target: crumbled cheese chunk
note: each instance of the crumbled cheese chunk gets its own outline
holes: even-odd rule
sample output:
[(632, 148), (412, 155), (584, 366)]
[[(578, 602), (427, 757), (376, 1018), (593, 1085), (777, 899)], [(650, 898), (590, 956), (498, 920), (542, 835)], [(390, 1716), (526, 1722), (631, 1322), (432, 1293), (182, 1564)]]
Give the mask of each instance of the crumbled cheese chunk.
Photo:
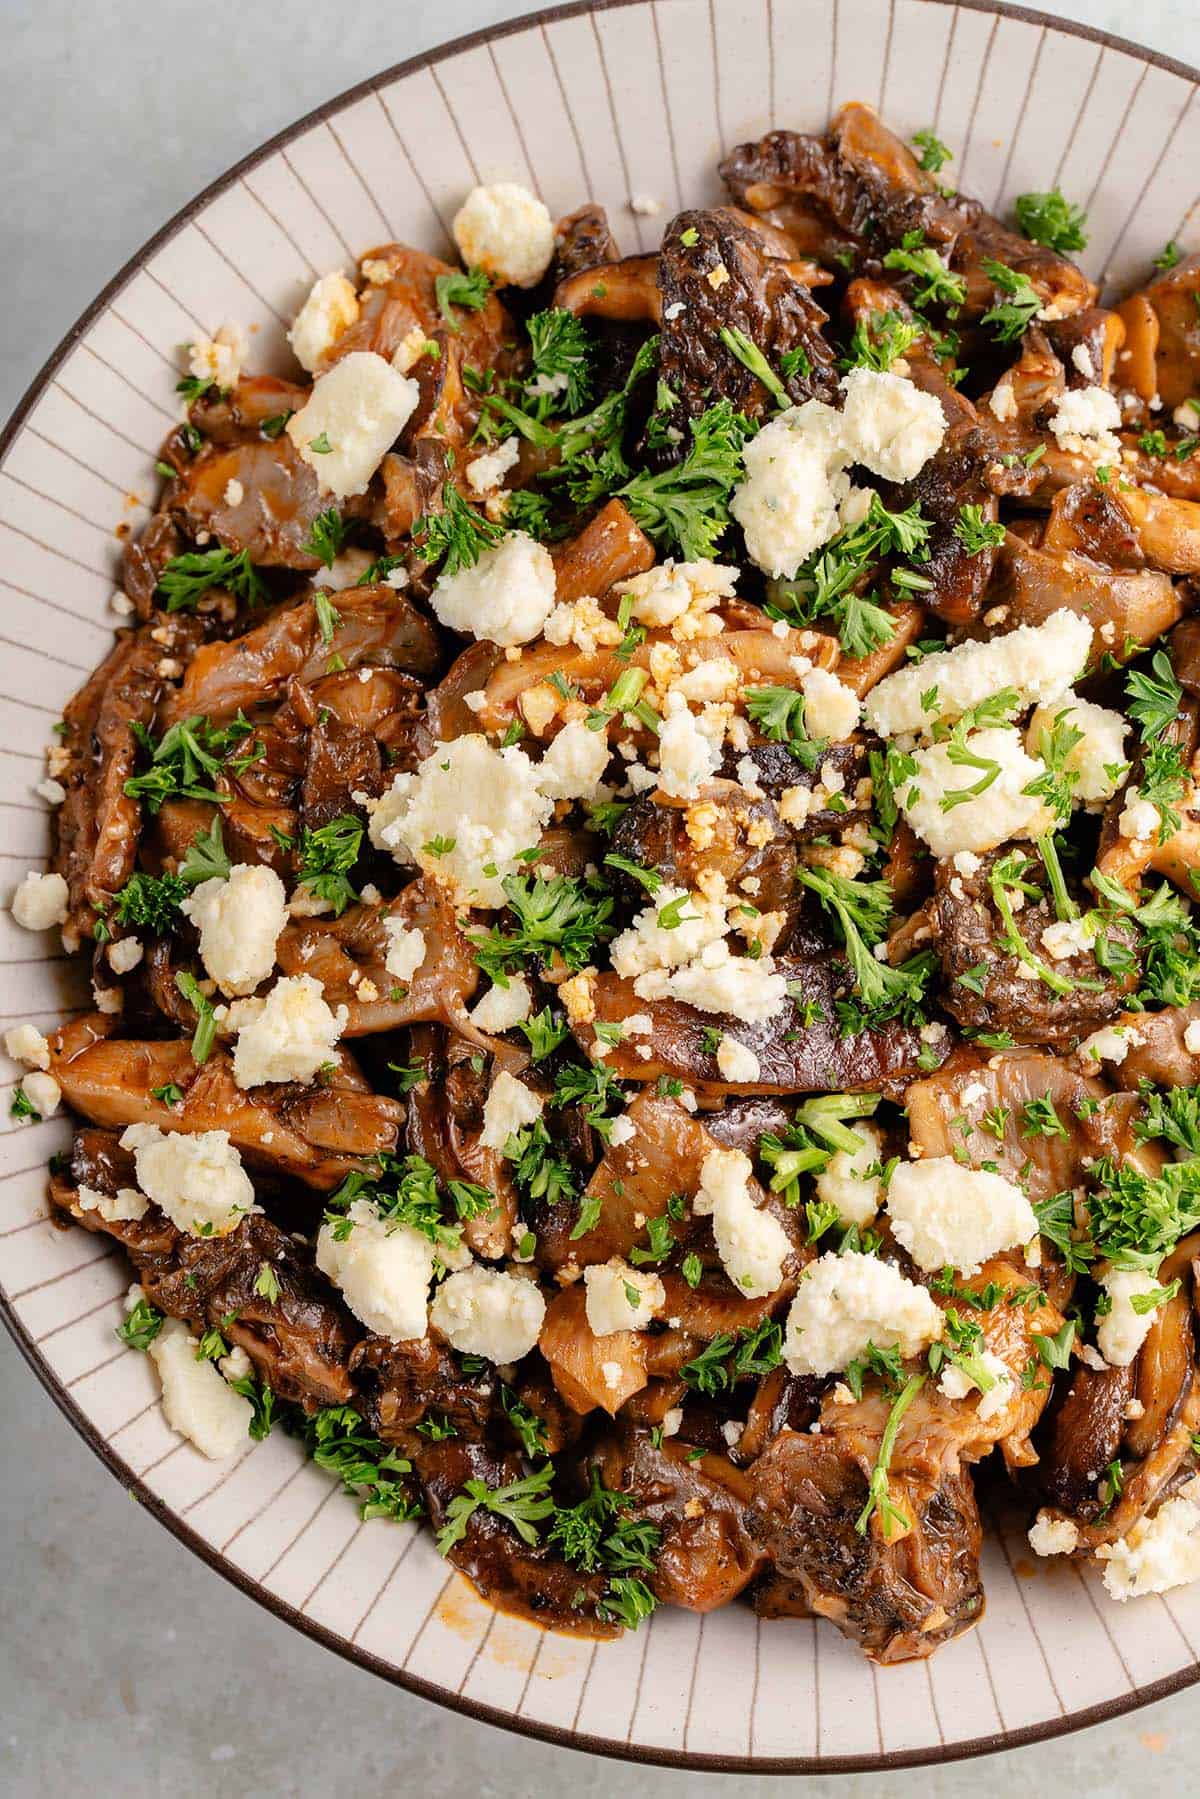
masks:
[(35, 792), (51, 806), (62, 805), (66, 798), (67, 790), (59, 780), (48, 777), (38, 782), (35, 787)]
[(592, 730), (582, 719), (566, 723), (553, 739), (538, 766), (538, 780), (541, 791), (551, 799), (594, 801), (602, 797), (604, 775), (611, 755), (605, 730)]
[(665, 1290), (660, 1278), (653, 1273), (636, 1270), (620, 1257), (613, 1257), (607, 1263), (589, 1266), (583, 1271), (586, 1290), (585, 1313), (588, 1325), (594, 1336), (600, 1337), (624, 1330), (642, 1330), (666, 1304)]
[(386, 359), (371, 351), (353, 351), (340, 359), (316, 381), (304, 406), (292, 415), (285, 428), (302, 460), (314, 470), (320, 489), (339, 501), (364, 492), (383, 459), (417, 406), (421, 394), (416, 381), (399, 373)]
[(30, 870), (23, 878), (15, 891), (11, 903), (11, 913), (17, 924), (30, 931), (42, 931), (64, 923), (68, 915), (68, 888), (65, 878), (56, 872), (46, 873)]
[(935, 744), (915, 751), (916, 774), (902, 785), (900, 803), (908, 823), (939, 857), (949, 857), (960, 851), (982, 852), (1019, 837), (1035, 837), (1052, 828), (1054, 815), (1044, 800), (1024, 790), (1046, 770), (1043, 763), (1025, 753), (1018, 730), (997, 726), (967, 734), (969, 753), (998, 767), (998, 773), (985, 790), (944, 810), (942, 799), (970, 788), (980, 780), (978, 764), (966, 768), (953, 760), (950, 743)]
[(554, 254), (554, 227), (546, 206), (523, 186), (508, 181), (473, 188), (451, 222), (454, 240), (466, 265), (484, 269), (494, 282), (527, 288), (535, 285), (545, 273)]
[(721, 600), (733, 597), (739, 572), (736, 567), (707, 560), (677, 563), (669, 560), (621, 583), (618, 592), (632, 597), (631, 618), (652, 629), (663, 629), (679, 624), (688, 614), (703, 615), (715, 610)]
[(858, 696), (831, 672), (814, 665), (800, 674), (800, 687), (805, 701), (805, 727), (810, 737), (844, 742), (858, 726), (861, 708)]
[(842, 1371), (872, 1343), (880, 1349), (898, 1346), (905, 1357), (917, 1355), (941, 1335), (944, 1315), (926, 1290), (903, 1275), (894, 1265), (873, 1256), (826, 1252), (804, 1271), (787, 1317), (783, 1347), (784, 1359), (792, 1374), (821, 1376)]
[(997, 382), (988, 399), (987, 403), (994, 417), (1002, 423), (1012, 422), (1018, 415), (1018, 406), (1011, 376), (1006, 374)]
[(58, 1110), (62, 1095), (59, 1083), (47, 1072), (34, 1071), (26, 1074), (20, 1085), (25, 1097), (42, 1119), (53, 1116)]
[[(506, 904), (501, 880), (516, 869), (515, 856), (537, 844), (553, 810), (553, 801), (540, 789), (538, 768), (518, 746), (496, 750), (482, 734), (467, 734), (439, 747), (411, 774), (399, 774), (371, 812), (370, 835), (372, 843), (403, 861), (413, 861), (452, 888), (460, 904), (494, 908)], [(438, 855), (430, 846), (453, 845)]]
[(841, 414), (820, 401), (812, 400), (777, 415), (746, 444), (743, 457), (747, 477), (736, 489), (729, 510), (743, 529), (750, 558), (772, 577), (792, 577), (809, 555), (828, 541), (840, 527), (839, 507), (850, 495), (850, 480), (845, 471), (846, 456), (841, 440)]
[(288, 333), (288, 340), (302, 368), (311, 374), (316, 371), (341, 334), (358, 320), (360, 309), (354, 285), (338, 270), (321, 277), (315, 282)]
[(1110, 1597), (1122, 1601), (1152, 1593), (1160, 1593), (1200, 1578), (1200, 1507), (1180, 1495), (1161, 1504), (1152, 1518), (1141, 1518), (1125, 1537), (1096, 1549), (1096, 1558), (1106, 1564), (1102, 1578)]
[(240, 1028), (234, 1055), (233, 1073), (238, 1088), (245, 1089), (269, 1082), (312, 1082), (319, 1069), (334, 1059), (336, 1045), (349, 1015), (343, 1004), (334, 1012), (325, 1000), (322, 984), (309, 974), (280, 978), (252, 1019)]
[[(1026, 733), (1026, 746), (1031, 754), (1040, 756), (1043, 735), (1048, 736), (1060, 716), (1065, 726), (1082, 733), (1082, 739), (1068, 751), (1063, 767), (1077, 777), (1072, 793), (1073, 799), (1090, 808), (1097, 808), (1114, 795), (1120, 782), (1129, 723), (1120, 713), (1066, 692), (1056, 702), (1039, 705), (1030, 718)], [(1156, 813), (1154, 828), (1159, 824)]]
[(848, 461), (863, 465), (881, 478), (896, 483), (913, 479), (941, 446), (947, 426), (939, 400), (902, 375), (860, 367), (852, 369), (842, 380), (845, 402), (842, 417), (842, 439)]
[(716, 1058), (719, 1071), (725, 1081), (733, 1083), (752, 1083), (758, 1081), (760, 1074), (759, 1058), (751, 1048), (726, 1033), (722, 1036), (716, 1052)]
[(561, 602), (556, 605), (543, 626), (543, 634), (547, 641), (562, 646), (571, 643), (588, 655), (595, 655), (598, 649), (617, 647), (624, 635), (620, 626), (605, 614), (595, 599), (590, 596), (583, 596), (572, 602)]
[(1158, 807), (1151, 801), (1145, 798), (1137, 788), (1130, 788), (1118, 820), (1119, 836), (1136, 841), (1144, 842), (1156, 838), (1165, 821)]
[(1005, 1249), (1028, 1242), (1038, 1234), (1038, 1223), (1029, 1201), (1018, 1187), (999, 1174), (963, 1167), (948, 1155), (899, 1164), (891, 1177), (886, 1201), (894, 1235), (922, 1270), (933, 1273), (948, 1265), (966, 1275), (975, 1274), (987, 1259)]
[(472, 492), (478, 495), (485, 495), (501, 486), (505, 477), (518, 462), (520, 454), (520, 441), (515, 434), (502, 441), (493, 449), (474, 458), (466, 467), (467, 480)]
[(119, 1140), (122, 1148), (134, 1151), (138, 1188), (164, 1212), (180, 1231), (193, 1236), (223, 1236), (236, 1229), (242, 1218), (261, 1209), (255, 1204), (253, 1186), (226, 1131), (218, 1130), (189, 1134), (163, 1131), (148, 1122), (128, 1126)]
[(149, 1208), (149, 1200), (135, 1188), (123, 1187), (114, 1195), (105, 1194), (83, 1185), (78, 1188), (77, 1201), (78, 1210), (83, 1213), (94, 1212), (106, 1222), (137, 1221), (144, 1217)]
[(1155, 1278), (1145, 1271), (1113, 1268), (1102, 1277), (1101, 1284), (1111, 1300), (1111, 1308), (1097, 1323), (1097, 1346), (1106, 1363), (1114, 1367), (1127, 1367), (1134, 1361), (1155, 1322), (1156, 1311), (1152, 1308), (1144, 1313), (1136, 1312), (1132, 1304), (1133, 1297), (1152, 1293), (1158, 1284)]
[(1050, 428), (1062, 450), (1087, 456), (1093, 461), (1119, 460), (1122, 448), (1120, 440), (1115, 434), (1122, 426), (1121, 410), (1115, 395), (1098, 385), (1079, 389), (1069, 389), (1062, 394), (1050, 419)]
[(792, 1247), (786, 1232), (770, 1212), (756, 1206), (749, 1187), (753, 1166), (744, 1152), (717, 1147), (708, 1153), (701, 1167), (699, 1188), (691, 1206), (696, 1216), (711, 1216), (714, 1240), (726, 1275), (739, 1290), (750, 1297), (763, 1297), (780, 1287), (784, 1263)]
[(787, 998), (787, 979), (777, 971), (771, 956), (733, 956), (725, 939), (706, 946), (695, 959), (660, 979), (648, 974), (635, 981), (635, 990), (642, 998), (675, 997), (703, 1011), (734, 1017), (747, 1024), (765, 1023), (777, 1015)]
[(116, 940), (110, 943), (107, 950), (107, 958), (113, 971), (119, 975), (127, 974), (140, 964), (144, 955), (143, 947), (138, 939), (130, 937)]
[(544, 1109), (543, 1099), (510, 1073), (505, 1071), (496, 1076), (484, 1106), (483, 1125), (479, 1141), (482, 1147), (502, 1151), (510, 1136), (539, 1119)]
[[(1006, 1410), (1014, 1395), (1015, 1387), (1011, 1372), (1002, 1359), (993, 1352), (985, 1350), (978, 1356), (984, 1376), (991, 1376), (992, 1383), (985, 1392), (980, 1388), (980, 1398), (976, 1413), (978, 1420), (984, 1422)], [(938, 1383), (939, 1391), (947, 1397), (955, 1400), (963, 1398), (978, 1387), (978, 1381), (964, 1369), (948, 1361), (944, 1367)]]
[(238, 324), (224, 323), (212, 337), (200, 337), (187, 346), (189, 372), (196, 380), (211, 383), (224, 390), (234, 387), (240, 376), (249, 345), (246, 334)]
[(475, 565), (438, 578), (429, 601), (439, 621), (447, 628), (504, 646), (523, 645), (538, 636), (555, 604), (555, 576), (553, 562), (547, 549), (526, 533), (514, 531), (483, 551)]
[(824, 1168), (816, 1174), (815, 1182), (818, 1199), (836, 1206), (840, 1220), (847, 1224), (867, 1225), (875, 1218), (881, 1202), (882, 1184), (880, 1173), (883, 1140), (881, 1131), (873, 1123), (865, 1122), (849, 1127), (858, 1139), (860, 1147), (853, 1152), (842, 1149), (836, 1150)]
[[(883, 679), (865, 699), (864, 715), (867, 726), (885, 736), (928, 733), (936, 720), (952, 720), (1004, 689), (1015, 689), (1023, 706), (1057, 699), (1066, 694), (1086, 662), (1092, 638), (1092, 625), (1063, 607), (1038, 626), (1022, 626), (1000, 638), (962, 643), (950, 650), (935, 652)], [(937, 707), (927, 710), (922, 704), (922, 696), (936, 688)]]
[(244, 1396), (235, 1393), (210, 1361), (197, 1359), (199, 1344), (181, 1321), (167, 1317), (147, 1348), (162, 1384), (162, 1408), (167, 1424), (212, 1460), (222, 1460), (233, 1454), (247, 1439), (254, 1408)]
[(721, 751), (710, 740), (689, 710), (682, 696), (672, 692), (668, 697), (668, 710), (659, 734), (659, 787), (673, 798), (696, 799), (705, 782), (715, 774), (721, 763)]
[(1073, 920), (1055, 921), (1043, 929), (1040, 940), (1042, 948), (1052, 960), (1061, 960), (1089, 951), (1096, 930), (1085, 915)]
[(517, 1362), (536, 1345), (545, 1313), (545, 1300), (534, 1281), (475, 1264), (446, 1278), (439, 1287), (430, 1310), (430, 1324), (459, 1353), (479, 1355), (498, 1365)]
[(200, 883), (182, 903), (181, 909), (200, 932), (200, 956), (208, 975), (229, 998), (249, 995), (270, 973), (274, 967), (277, 940), (287, 921), (287, 894), (278, 874), (265, 866), (235, 864), (226, 880), (218, 877)]
[(529, 1018), (533, 1004), (533, 996), (526, 977), (519, 974), (510, 974), (507, 987), (493, 985), (468, 1014), (469, 1021), (483, 1032), (496, 1033), (506, 1031)]
[(410, 981), (425, 960), (427, 946), (424, 934), (419, 928), (408, 927), (402, 918), (389, 913), (382, 920), (388, 944), (384, 968), (400, 982)]
[(631, 195), (628, 202), (630, 211), (636, 215), (645, 216), (654, 216), (662, 211), (662, 201), (652, 195), (642, 192), (638, 192)]
[(1056, 1519), (1043, 1509), (1037, 1515), (1028, 1533), (1028, 1543), (1038, 1556), (1047, 1557), (1072, 1554), (1078, 1547), (1079, 1538), (1078, 1527), (1071, 1519)]
[(1186, 1025), (1184, 1032), (1184, 1048), (1188, 1054), (1200, 1054), (1200, 1019), (1195, 1019)]
[[(632, 924), (612, 941), (610, 955), (613, 968), (624, 979), (634, 979), (647, 973), (671, 970), (691, 961), (707, 946), (720, 940), (726, 932), (725, 908), (715, 900), (670, 884), (663, 884), (652, 901), (634, 916)], [(662, 914), (679, 919), (673, 926), (659, 923)]]
[(1081, 1042), (1076, 1053), (1081, 1062), (1094, 1064), (1103, 1060), (1118, 1065), (1124, 1062), (1131, 1047), (1141, 1040), (1139, 1034), (1129, 1027), (1107, 1026), (1093, 1033)]
[(353, 1200), (345, 1217), (349, 1225), (324, 1223), (317, 1236), (316, 1264), (341, 1292), (351, 1312), (373, 1333), (400, 1341), (418, 1340), (426, 1335), (428, 1290), (433, 1271), (434, 1246), (429, 1238), (411, 1226), (384, 1220), (368, 1200)]
[(49, 1044), (43, 1033), (34, 1026), (26, 1023), (9, 1029), (5, 1035), (4, 1042), (6, 1053), (13, 1059), (39, 1070), (48, 1070), (50, 1062)]

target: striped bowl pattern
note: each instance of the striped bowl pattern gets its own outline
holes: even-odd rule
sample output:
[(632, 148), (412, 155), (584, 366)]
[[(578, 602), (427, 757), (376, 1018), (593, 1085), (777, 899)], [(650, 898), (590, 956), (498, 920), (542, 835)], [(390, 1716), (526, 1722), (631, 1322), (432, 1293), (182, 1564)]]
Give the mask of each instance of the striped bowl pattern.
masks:
[[(903, 132), (930, 125), (955, 149), (958, 182), (996, 208), (1018, 191), (1058, 184), (1092, 216), (1089, 268), (1118, 287), (1136, 278), (1168, 237), (1199, 242), (1192, 185), (1200, 154), (1196, 75), (1114, 40), (1012, 10), (930, 0), (629, 0), (610, 6), (565, 8), (491, 31), (389, 72), (325, 107), (229, 173), (159, 234), (99, 299), (41, 374), (0, 444), (0, 581), (6, 610), (0, 720), (4, 876), (9, 886), (48, 852), (40, 748), (67, 698), (109, 647), (120, 528), (139, 530), (154, 492), (155, 449), (177, 416), (178, 345), (230, 318), (254, 329), (251, 367), (287, 368), (282, 330), (314, 277), (393, 237), (439, 249), (462, 193), (477, 180), (508, 176), (536, 186), (556, 214), (591, 196), (607, 204), (626, 250), (653, 248), (662, 223), (630, 213), (630, 194), (652, 193), (670, 210), (714, 196), (720, 150), (777, 124), (818, 130), (842, 98), (872, 101)], [(826, 1626), (798, 1620), (763, 1624), (741, 1608), (703, 1618), (666, 1610), (624, 1641), (600, 1646), (548, 1635), (486, 1610), (414, 1526), (360, 1525), (354, 1506), (280, 1434), (225, 1466), (207, 1462), (163, 1423), (149, 1361), (114, 1341), (129, 1270), (105, 1239), (48, 1228), (42, 1199), (46, 1157), (69, 1138), (61, 1118), (0, 1135), (0, 1298), (9, 1327), (54, 1398), (125, 1485), (211, 1564), (295, 1625), (385, 1676), (480, 1717), (596, 1750), (700, 1767), (824, 1770), (914, 1762), (1011, 1745), (1127, 1709), (1199, 1676), (1200, 1587), (1115, 1607), (1092, 1575), (1064, 1565), (1034, 1567), (1017, 1518), (990, 1520), (983, 1565), (989, 1606), (981, 1626), (925, 1663), (876, 1671)], [(26, 1019), (44, 1029), (88, 1002), (84, 971), (0, 912), (4, 1026)]]

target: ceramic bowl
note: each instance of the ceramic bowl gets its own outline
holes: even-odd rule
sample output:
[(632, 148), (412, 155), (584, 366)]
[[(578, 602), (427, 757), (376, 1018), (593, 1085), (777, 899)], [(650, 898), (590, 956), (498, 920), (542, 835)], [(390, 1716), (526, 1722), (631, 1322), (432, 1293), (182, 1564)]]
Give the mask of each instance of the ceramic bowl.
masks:
[[(508, 176), (539, 189), (554, 214), (594, 197), (608, 207), (624, 250), (651, 249), (671, 211), (715, 196), (721, 150), (779, 125), (818, 131), (841, 99), (868, 100), (903, 134), (930, 125), (955, 151), (958, 184), (998, 211), (1018, 192), (1058, 185), (1091, 215), (1087, 269), (1116, 287), (1137, 279), (1166, 240), (1200, 241), (1192, 219), (1200, 144), (1196, 73), (1120, 41), (1011, 8), (924, 0), (631, 0), (608, 6), (565, 6), (475, 35), (384, 73), (305, 118), (224, 175), (165, 226), (95, 300), (38, 377), (0, 441), (0, 581), (5, 609), (0, 704), (1, 859), (8, 887), (48, 853), (40, 751), (65, 701), (109, 648), (121, 536), (140, 529), (155, 491), (156, 448), (177, 417), (178, 345), (228, 319), (254, 329), (251, 367), (287, 369), (282, 330), (316, 276), (391, 238), (439, 249), (461, 196), (476, 181)], [(586, 1749), (678, 1765), (769, 1771), (891, 1767), (1029, 1742), (1132, 1708), (1198, 1678), (1200, 1586), (1115, 1606), (1089, 1571), (1033, 1563), (1017, 1519), (987, 1521), (984, 1621), (930, 1661), (877, 1670), (824, 1623), (759, 1621), (741, 1606), (703, 1617), (665, 1608), (625, 1640), (600, 1645), (546, 1634), (486, 1609), (416, 1527), (359, 1522), (356, 1507), (280, 1433), (225, 1465), (209, 1463), (164, 1424), (149, 1359), (123, 1349), (113, 1335), (130, 1275), (122, 1254), (103, 1238), (49, 1227), (43, 1199), (46, 1157), (69, 1138), (60, 1118), (0, 1137), (0, 1295), (7, 1324), (48, 1392), (119, 1479), (196, 1554), (291, 1625), (387, 1678), (473, 1716)], [(85, 973), (0, 911), (1, 1028), (28, 1019), (44, 1029), (87, 1002)], [(633, 194), (660, 199), (661, 218), (631, 212)]]

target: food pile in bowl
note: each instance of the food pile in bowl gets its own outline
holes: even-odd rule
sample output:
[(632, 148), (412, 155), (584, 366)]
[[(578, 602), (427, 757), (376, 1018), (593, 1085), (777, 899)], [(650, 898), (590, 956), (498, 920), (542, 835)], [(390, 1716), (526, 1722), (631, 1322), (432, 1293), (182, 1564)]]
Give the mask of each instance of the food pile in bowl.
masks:
[(6, 1042), (28, 1068), (14, 1110), (73, 1115), (73, 1147), (51, 1164), (52, 1221), (116, 1238), (133, 1269), (123, 1340), (156, 1362), (168, 1423), (214, 1458), (286, 1429), (379, 1520), (426, 1519), (440, 1551), (495, 1605), (567, 1631), (610, 1636), (664, 1605), (826, 1618), (880, 1663), (926, 1656), (981, 1617), (979, 1481), (1012, 1488), (1038, 1554), (1095, 1558), (1118, 1601), (1200, 1576), (1200, 1439), (1192, 1295), (1200, 1236), (1200, 814), (1192, 765), (1200, 733), (1200, 263), (1168, 244), (1141, 290), (1109, 307), (1074, 262), (1087, 221), (1059, 192), (1021, 195), (1010, 225), (954, 190), (949, 150), (925, 131), (907, 148), (864, 106), (846, 105), (822, 139), (779, 130), (725, 158), (726, 204), (669, 219), (657, 254), (623, 257), (599, 205), (559, 220), (514, 184), (475, 188), (454, 220), (462, 267), (393, 242), (318, 280), (291, 327), (295, 381), (245, 373), (246, 338), (233, 323), (189, 347), (185, 417), (162, 446), (158, 511), (127, 553), (116, 645), (65, 711), (42, 790), (56, 806), (53, 869), (22, 880), (12, 914), (90, 958), (95, 1008), (46, 1037), (24, 1024)]

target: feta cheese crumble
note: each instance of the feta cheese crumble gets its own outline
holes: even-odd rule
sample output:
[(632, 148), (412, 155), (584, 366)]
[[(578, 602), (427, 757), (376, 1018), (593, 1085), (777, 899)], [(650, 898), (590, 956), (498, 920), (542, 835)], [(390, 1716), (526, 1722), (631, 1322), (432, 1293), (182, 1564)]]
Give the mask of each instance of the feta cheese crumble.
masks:
[(1028, 1542), (1036, 1554), (1042, 1557), (1071, 1554), (1077, 1549), (1079, 1540), (1078, 1528), (1071, 1519), (1055, 1519), (1043, 1509), (1037, 1515), (1028, 1533)]
[(836, 1206), (840, 1221), (847, 1224), (867, 1225), (875, 1218), (881, 1202), (882, 1184), (880, 1173), (883, 1139), (878, 1127), (870, 1123), (860, 1123), (851, 1127), (861, 1146), (853, 1152), (839, 1149), (815, 1176), (817, 1199)]
[(1039, 705), (1030, 718), (1026, 733), (1026, 747), (1032, 755), (1041, 755), (1043, 735), (1049, 736), (1059, 718), (1066, 728), (1082, 732), (1082, 739), (1068, 751), (1063, 767), (1077, 777), (1072, 794), (1073, 799), (1091, 809), (1097, 809), (1117, 792), (1125, 759), (1125, 743), (1130, 726), (1120, 713), (1083, 699), (1068, 690), (1056, 702)]
[(1135, 1360), (1158, 1315), (1153, 1308), (1143, 1313), (1135, 1311), (1132, 1302), (1135, 1296), (1144, 1296), (1154, 1291), (1159, 1284), (1153, 1276), (1142, 1270), (1111, 1269), (1100, 1282), (1111, 1301), (1111, 1309), (1099, 1319), (1097, 1326), (1097, 1346), (1106, 1363), (1114, 1367), (1127, 1367)]
[(438, 578), (429, 599), (438, 620), (449, 629), (505, 646), (526, 644), (538, 636), (555, 604), (555, 571), (547, 548), (525, 533), (513, 530), (498, 543), (483, 550), (475, 565)]
[(770, 577), (792, 577), (806, 558), (832, 538), (840, 527), (839, 508), (852, 491), (841, 436), (841, 415), (823, 402), (812, 400), (777, 415), (746, 444), (743, 454), (746, 478), (736, 490), (730, 504), (731, 514), (744, 531), (749, 556)]
[(288, 340), (299, 363), (308, 373), (314, 373), (343, 332), (358, 320), (360, 309), (354, 286), (340, 270), (321, 277), (315, 282), (288, 333)]
[(760, 1073), (760, 1060), (751, 1048), (726, 1033), (721, 1037), (716, 1054), (718, 1070), (724, 1080), (733, 1083), (752, 1083), (758, 1081)]
[(552, 799), (595, 801), (602, 797), (604, 776), (611, 754), (605, 730), (591, 730), (583, 720), (572, 720), (565, 725), (552, 740), (538, 767), (538, 783), (543, 794)]
[(217, 1130), (191, 1134), (164, 1132), (148, 1122), (129, 1125), (120, 1138), (121, 1147), (134, 1152), (138, 1189), (154, 1202), (181, 1232), (194, 1236), (224, 1236), (236, 1228), (244, 1216), (262, 1210), (255, 1204), (253, 1186), (226, 1131)]
[(162, 1384), (162, 1412), (169, 1426), (212, 1460), (225, 1460), (247, 1441), (253, 1409), (247, 1398), (234, 1392), (210, 1360), (197, 1360), (198, 1342), (180, 1320), (168, 1317), (147, 1347)]
[(547, 270), (554, 254), (554, 227), (547, 207), (526, 188), (510, 181), (474, 187), (454, 217), (451, 232), (466, 266), (483, 268), (494, 282), (528, 288), (536, 284)]
[(636, 1270), (620, 1257), (613, 1257), (607, 1263), (588, 1266), (584, 1271), (586, 1295), (585, 1314), (589, 1328), (595, 1336), (602, 1337), (619, 1331), (644, 1329), (667, 1302), (661, 1278), (652, 1273)]
[(756, 1206), (750, 1188), (752, 1164), (744, 1152), (717, 1147), (707, 1154), (700, 1170), (700, 1185), (691, 1206), (696, 1216), (710, 1216), (717, 1251), (729, 1280), (748, 1297), (762, 1297), (775, 1291), (782, 1281), (783, 1265), (792, 1247), (784, 1228), (772, 1214)]
[(67, 919), (69, 894), (65, 878), (56, 872), (46, 873), (30, 870), (22, 879), (11, 900), (11, 913), (17, 925), (32, 931), (42, 931), (64, 923)]
[(334, 1059), (336, 1045), (349, 1015), (343, 1004), (334, 1012), (325, 1000), (322, 984), (309, 974), (281, 978), (238, 1033), (233, 1065), (235, 1083), (242, 1090), (269, 1082), (311, 1082), (320, 1068)]
[(903, 1357), (919, 1355), (943, 1330), (943, 1313), (925, 1289), (908, 1279), (893, 1265), (873, 1256), (827, 1252), (805, 1269), (787, 1316), (783, 1345), (783, 1357), (792, 1374), (821, 1376), (841, 1372), (872, 1343), (882, 1349), (898, 1346)]
[(937, 1272), (948, 1264), (963, 1275), (975, 1274), (993, 1254), (1029, 1242), (1038, 1235), (1038, 1222), (1027, 1198), (1015, 1185), (999, 1174), (960, 1166), (951, 1156), (940, 1156), (897, 1166), (887, 1190), (887, 1210), (895, 1237), (924, 1272)]
[(429, 1323), (459, 1353), (479, 1355), (499, 1365), (517, 1362), (536, 1345), (545, 1313), (545, 1301), (535, 1282), (475, 1263), (463, 1270), (449, 1275), (439, 1286), (429, 1313)]
[(667, 699), (667, 715), (663, 721), (659, 737), (659, 787), (673, 798), (690, 799), (698, 797), (702, 787), (717, 771), (721, 764), (721, 749), (712, 743), (688, 708), (684, 696), (672, 692)]
[(340, 501), (363, 492), (418, 404), (420, 392), (417, 382), (399, 373), (386, 359), (370, 351), (352, 351), (316, 380), (304, 406), (290, 416), (285, 428), (302, 460), (315, 472), (320, 489)]
[(484, 1105), (483, 1126), (479, 1140), (482, 1147), (502, 1151), (510, 1136), (539, 1119), (544, 1111), (544, 1100), (509, 1072), (503, 1071), (496, 1076)]
[(934, 744), (915, 751), (916, 775), (901, 785), (900, 806), (910, 826), (940, 858), (966, 851), (978, 854), (1018, 837), (1035, 837), (1052, 828), (1055, 816), (1044, 800), (1024, 790), (1045, 771), (1045, 764), (1025, 753), (1019, 732), (1003, 726), (968, 733), (965, 746), (981, 762), (996, 764), (997, 774), (983, 791), (943, 809), (944, 798), (967, 791), (981, 779), (978, 763), (967, 767), (953, 761), (950, 743)]
[(387, 972), (401, 982), (409, 982), (424, 962), (426, 954), (426, 940), (421, 929), (408, 927), (400, 916), (389, 914), (382, 919), (387, 942), (387, 951), (384, 965)]
[(368, 1200), (354, 1199), (346, 1215), (350, 1227), (323, 1223), (317, 1236), (316, 1263), (340, 1291), (351, 1312), (374, 1333), (399, 1341), (418, 1340), (426, 1335), (428, 1288), (433, 1274), (434, 1246), (429, 1238), (411, 1226), (383, 1220)]
[(533, 995), (526, 977), (519, 974), (509, 974), (507, 988), (494, 984), (468, 1013), (469, 1021), (483, 1032), (496, 1033), (507, 1031), (530, 1017), (533, 1004)]
[[(970, 641), (929, 655), (880, 681), (863, 704), (865, 724), (882, 735), (927, 734), (937, 720), (953, 720), (1002, 690), (1015, 689), (1023, 706), (1057, 699), (1066, 694), (1087, 660), (1094, 630), (1088, 621), (1063, 607), (1038, 626), (1021, 626), (1004, 636), (984, 641)], [(928, 710), (921, 698), (935, 688), (938, 705)]]
[(1188, 1499), (1178, 1495), (1161, 1504), (1152, 1518), (1141, 1518), (1125, 1537), (1096, 1549), (1097, 1559), (1106, 1564), (1103, 1573), (1104, 1586), (1111, 1597), (1120, 1601), (1153, 1593), (1161, 1593), (1200, 1578), (1200, 1509)]
[(229, 998), (251, 994), (274, 968), (277, 940), (288, 919), (286, 889), (276, 872), (264, 866), (234, 864), (227, 879), (216, 877), (200, 883), (181, 904), (181, 910), (199, 930), (201, 956), (206, 972)]
[(846, 399), (842, 415), (842, 440), (848, 461), (859, 463), (884, 480), (901, 483), (913, 479), (940, 448), (947, 427), (939, 400), (900, 374), (861, 368), (853, 368), (840, 382)]

